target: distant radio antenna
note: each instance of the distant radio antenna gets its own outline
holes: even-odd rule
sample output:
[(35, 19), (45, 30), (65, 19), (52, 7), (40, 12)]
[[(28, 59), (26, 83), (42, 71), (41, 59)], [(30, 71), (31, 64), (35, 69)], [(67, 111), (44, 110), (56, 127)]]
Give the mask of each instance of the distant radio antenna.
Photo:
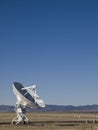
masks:
[(14, 82), (13, 85), (13, 91), (17, 99), (16, 105), (15, 108), (17, 116), (12, 120), (12, 124), (14, 124), (15, 122), (16, 125), (21, 123), (25, 124), (23, 123), (29, 123), (29, 119), (27, 118), (25, 114), (26, 112), (26, 108), (28, 107), (32, 108), (35, 107), (44, 108), (45, 106), (45, 104), (43, 100), (38, 96), (36, 92), (37, 86), (35, 85), (28, 87), (24, 87), (21, 83), (17, 82)]

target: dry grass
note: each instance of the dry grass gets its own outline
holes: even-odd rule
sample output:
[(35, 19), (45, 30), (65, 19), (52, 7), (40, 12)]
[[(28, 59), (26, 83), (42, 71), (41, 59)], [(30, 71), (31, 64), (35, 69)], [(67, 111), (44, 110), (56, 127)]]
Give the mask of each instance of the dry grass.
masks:
[[(98, 130), (98, 124), (93, 122), (96, 121), (94, 120), (98, 121), (98, 119), (93, 117), (95, 115), (87, 113), (86, 114), (80, 113), (76, 114), (78, 113), (52, 113), (54, 112), (49, 113), (45, 112), (46, 113), (42, 113), (38, 112), (40, 113), (31, 113), (27, 114), (27, 115), (32, 123), (29, 125), (12, 125), (10, 124), (13, 118), (16, 116), (15, 113), (0, 113), (0, 130)], [(87, 124), (87, 123), (88, 120), (92, 122)], [(82, 123), (80, 122), (83, 121)]]

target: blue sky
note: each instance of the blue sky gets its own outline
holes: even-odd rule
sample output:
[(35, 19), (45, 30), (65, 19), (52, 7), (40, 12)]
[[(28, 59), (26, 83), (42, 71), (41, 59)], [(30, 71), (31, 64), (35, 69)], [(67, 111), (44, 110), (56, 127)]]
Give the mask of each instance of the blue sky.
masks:
[(46, 104), (69, 105), (79, 105), (94, 104), (98, 104), (98, 1), (96, 0), (41, 0), (0, 0), (0, 104), (15, 104), (16, 99), (14, 95), (12, 89), (12, 83), (15, 81), (21, 82), (23, 85), (28, 86), (33, 84), (37, 84), (38, 88), (38, 93), (44, 100)]

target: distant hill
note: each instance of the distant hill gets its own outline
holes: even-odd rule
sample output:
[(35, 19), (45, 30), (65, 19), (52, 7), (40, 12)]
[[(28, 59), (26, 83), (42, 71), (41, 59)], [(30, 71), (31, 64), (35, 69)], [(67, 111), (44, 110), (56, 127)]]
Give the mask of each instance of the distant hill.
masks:
[(0, 105), (0, 112), (13, 112), (14, 110), (14, 106), (4, 105)]
[(44, 111), (56, 111), (60, 112), (69, 111), (76, 111), (74, 112), (79, 111), (84, 111), (84, 112), (88, 111), (92, 111), (96, 112), (94, 111), (98, 112), (98, 105), (91, 105), (77, 106), (67, 105), (67, 106), (53, 105), (47, 105), (45, 109), (44, 107)]
[[(74, 112), (81, 111), (86, 112), (87, 111), (94, 112), (98, 112), (98, 105), (91, 105), (77, 106), (68, 105), (68, 106), (54, 105), (47, 105), (45, 106), (47, 107), (43, 108), (38, 109), (40, 108), (26, 109), (30, 112), (33, 111), (34, 112), (39, 111), (40, 112), (44, 111), (42, 112), (51, 112), (49, 111), (57, 112), (72, 111), (76, 111)], [(0, 112), (12, 112), (16, 111), (14, 109), (16, 108), (14, 106), (4, 105), (0, 105)]]

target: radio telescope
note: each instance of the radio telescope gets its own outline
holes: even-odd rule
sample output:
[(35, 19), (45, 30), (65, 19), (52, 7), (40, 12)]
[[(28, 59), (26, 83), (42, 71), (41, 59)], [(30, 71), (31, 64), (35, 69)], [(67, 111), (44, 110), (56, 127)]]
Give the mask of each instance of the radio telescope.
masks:
[(13, 85), (13, 91), (17, 99), (16, 105), (15, 108), (17, 116), (12, 120), (12, 124), (16, 123), (16, 125), (22, 123), (29, 123), (29, 120), (25, 114), (26, 113), (26, 109), (27, 107), (32, 108), (34, 107), (43, 108), (45, 107), (45, 104), (43, 100), (38, 96), (36, 92), (37, 86), (35, 85), (28, 87), (24, 87), (21, 83), (17, 82), (14, 82)]

